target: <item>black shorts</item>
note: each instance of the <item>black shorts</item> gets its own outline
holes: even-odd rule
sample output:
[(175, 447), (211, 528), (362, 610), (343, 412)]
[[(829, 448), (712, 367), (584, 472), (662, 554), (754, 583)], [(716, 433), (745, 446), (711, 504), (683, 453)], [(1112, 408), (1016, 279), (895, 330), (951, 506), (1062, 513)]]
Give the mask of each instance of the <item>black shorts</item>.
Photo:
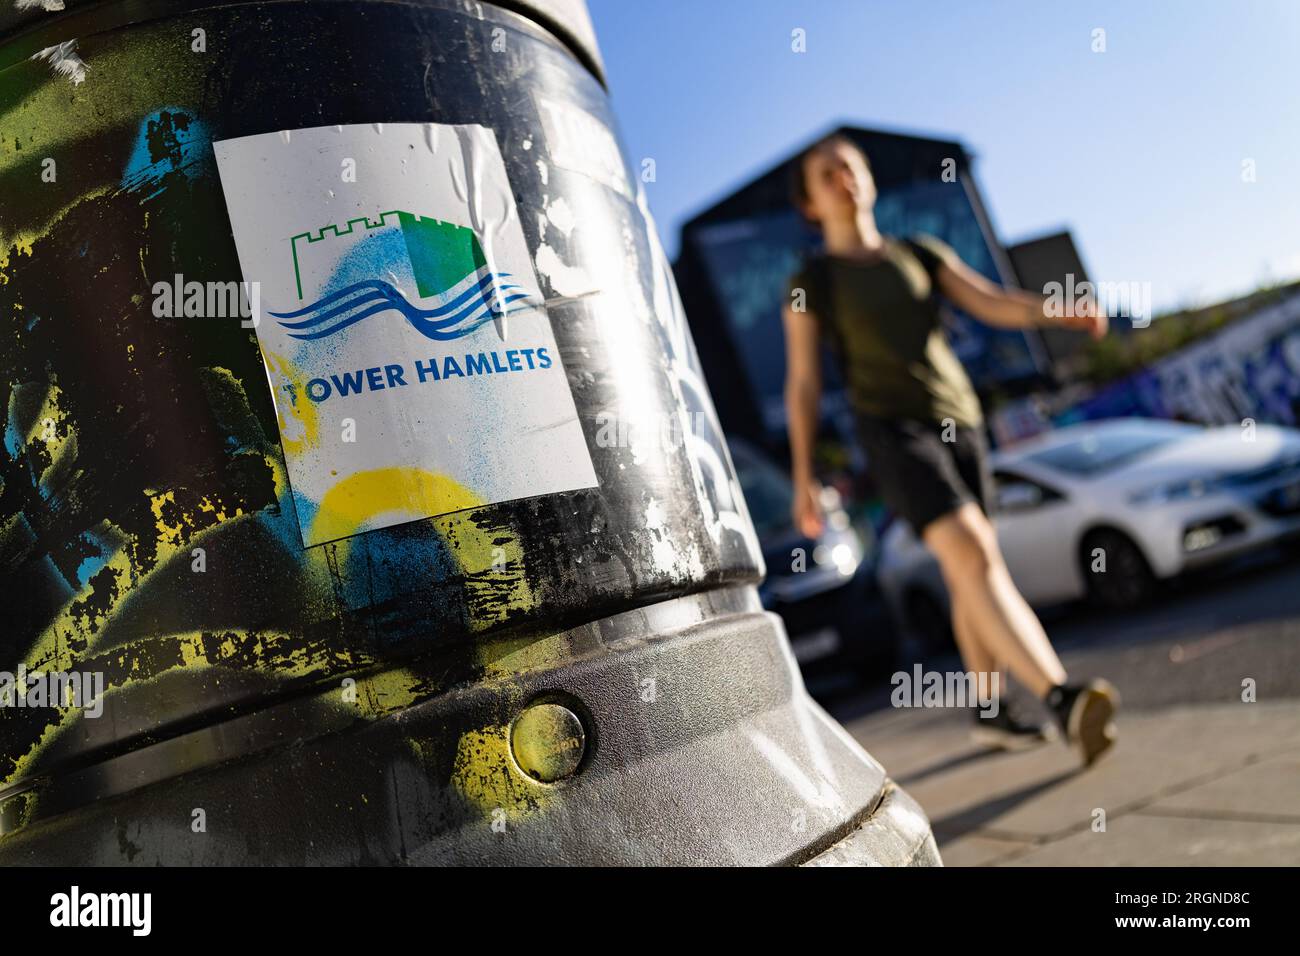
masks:
[(949, 435), (941, 425), (901, 419), (897, 420), (859, 415), (858, 429), (867, 457), (867, 468), (888, 508), (906, 520), (919, 538), (929, 523), (951, 512), (966, 502), (974, 501), (990, 516), (993, 512), (993, 481), (988, 459), (988, 445), (983, 429), (953, 426)]

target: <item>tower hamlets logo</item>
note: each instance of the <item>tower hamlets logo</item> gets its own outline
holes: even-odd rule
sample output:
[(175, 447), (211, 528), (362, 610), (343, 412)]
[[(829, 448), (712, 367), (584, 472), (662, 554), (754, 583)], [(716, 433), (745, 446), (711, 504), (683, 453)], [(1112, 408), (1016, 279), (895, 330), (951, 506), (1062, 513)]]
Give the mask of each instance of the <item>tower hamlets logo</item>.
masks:
[[(332, 225), (290, 239), (298, 298), (304, 300), (304, 274), (324, 272), (328, 278), (316, 286), (320, 291), (309, 305), (292, 311), (270, 312), (292, 338), (311, 341), (329, 337), (370, 317), (387, 312), (399, 312), (416, 331), (429, 339), (445, 341), (465, 337), (493, 319), (540, 305), (540, 298), (514, 282), (510, 273), (491, 271), (476, 233), (470, 228), (394, 209), (373, 221), (365, 218), (350, 220), (343, 229)], [(400, 286), (413, 287), (420, 304), (412, 301)]]

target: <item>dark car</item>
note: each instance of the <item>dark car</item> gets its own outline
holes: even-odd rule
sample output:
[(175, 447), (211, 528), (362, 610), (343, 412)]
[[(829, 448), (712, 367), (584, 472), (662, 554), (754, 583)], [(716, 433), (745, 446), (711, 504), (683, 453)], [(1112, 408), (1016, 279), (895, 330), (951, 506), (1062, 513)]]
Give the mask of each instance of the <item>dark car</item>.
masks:
[(835, 488), (823, 488), (824, 531), (816, 540), (807, 537), (794, 527), (791, 517), (793, 486), (786, 472), (765, 455), (740, 439), (730, 438), (729, 445), (742, 490), (761, 543), (767, 574), (759, 590), (763, 605), (783, 618), (795, 657), (806, 677), (845, 674), (860, 678), (876, 678), (893, 671), (897, 658), (895, 628), (875, 578), (877, 550), (874, 534), (854, 527)]

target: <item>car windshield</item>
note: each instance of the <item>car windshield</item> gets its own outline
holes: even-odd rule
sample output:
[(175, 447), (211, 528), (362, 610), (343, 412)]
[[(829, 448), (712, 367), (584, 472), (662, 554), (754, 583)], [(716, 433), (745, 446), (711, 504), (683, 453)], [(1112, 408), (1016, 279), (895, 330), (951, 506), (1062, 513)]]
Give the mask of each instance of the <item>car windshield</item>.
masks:
[(1134, 423), (1091, 432), (1079, 438), (1027, 456), (1027, 460), (1073, 475), (1092, 476), (1126, 465), (1167, 445), (1187, 437), (1196, 427), (1178, 423), (1150, 422)]

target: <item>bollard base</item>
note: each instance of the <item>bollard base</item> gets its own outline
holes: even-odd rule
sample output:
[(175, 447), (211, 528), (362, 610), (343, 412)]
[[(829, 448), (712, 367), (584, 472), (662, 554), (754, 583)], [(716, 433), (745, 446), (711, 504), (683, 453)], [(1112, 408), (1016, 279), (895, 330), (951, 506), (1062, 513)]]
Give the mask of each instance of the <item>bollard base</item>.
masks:
[[(606, 865), (937, 864), (926, 816), (806, 693), (778, 618), (764, 612), (747, 586), (674, 599), (527, 642), (484, 646), (472, 665), (437, 660), (357, 681), (358, 703), (337, 688), (175, 737), (31, 785), (0, 802), (9, 830), (0, 840), (0, 864), (189, 865), (283, 864)], [(582, 747), (563, 780), (543, 783), (520, 767), (515, 719), (541, 703), (558, 705), (581, 722), (581, 731), (559, 734), (559, 748)], [(448, 665), (467, 672), (434, 688), (433, 678)], [(402, 695), (429, 695), (408, 705)]]

